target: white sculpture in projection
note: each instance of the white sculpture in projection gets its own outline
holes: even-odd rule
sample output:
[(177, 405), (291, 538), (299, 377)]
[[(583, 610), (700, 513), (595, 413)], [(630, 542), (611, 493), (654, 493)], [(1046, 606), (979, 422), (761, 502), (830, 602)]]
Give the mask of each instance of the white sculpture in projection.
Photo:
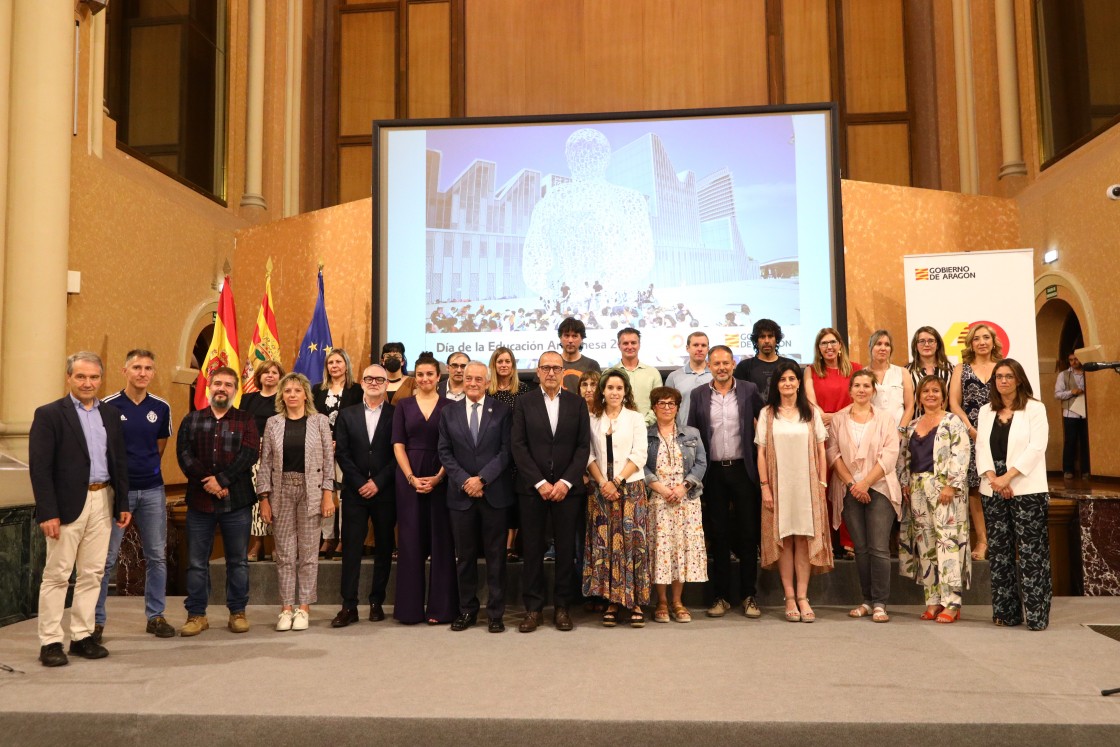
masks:
[(606, 182), (605, 176), (611, 155), (610, 144), (602, 132), (584, 127), (571, 134), (565, 145), (565, 156), (573, 181), (552, 187), (533, 209), (523, 251), (523, 276), (527, 286), (543, 296), (559, 296), (558, 290), (564, 282), (575, 289), (601, 281), (615, 287), (644, 288), (654, 261), (653, 237), (646, 200), (639, 191)]

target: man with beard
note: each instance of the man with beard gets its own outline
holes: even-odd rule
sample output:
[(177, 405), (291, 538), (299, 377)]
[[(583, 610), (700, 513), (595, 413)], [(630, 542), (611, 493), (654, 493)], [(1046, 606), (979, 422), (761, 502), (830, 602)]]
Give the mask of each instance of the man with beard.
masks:
[(779, 356), (776, 352), (783, 338), (781, 328), (775, 321), (764, 318), (758, 320), (753, 326), (750, 338), (756, 350), (756, 356), (738, 362), (734, 372), (734, 378), (754, 383), (765, 403), (769, 390), (769, 383), (773, 373), (782, 361), (797, 363), (790, 358)]
[(578, 395), (579, 377), (587, 371), (601, 371), (600, 365), (596, 360), (581, 354), (584, 339), (586, 335), (586, 328), (583, 322), (573, 317), (568, 317), (563, 320), (558, 328), (558, 333), (561, 343), (561, 354), (564, 370), (561, 380), (564, 388)]
[(226, 563), (226, 592), (230, 632), (245, 633), (250, 629), (245, 613), (249, 598), (249, 576), (247, 554), (253, 506), (257, 498), (251, 478), (251, 469), (259, 457), (260, 439), (252, 414), (231, 407), (239, 375), (230, 367), (219, 367), (210, 373), (208, 386), (210, 405), (185, 416), (177, 437), (177, 455), (179, 464), (188, 481), (186, 494), (187, 510), (186, 524), (189, 559), (185, 605), (188, 617), (180, 632), (183, 637), (194, 636), (209, 628), (206, 612), (210, 585), (209, 566), (216, 527), (221, 529)]

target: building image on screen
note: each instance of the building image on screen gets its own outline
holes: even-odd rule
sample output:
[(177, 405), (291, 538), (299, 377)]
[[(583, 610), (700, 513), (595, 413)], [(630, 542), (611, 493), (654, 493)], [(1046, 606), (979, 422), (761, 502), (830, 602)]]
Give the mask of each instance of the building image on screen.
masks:
[[(440, 352), (460, 349), (483, 359), (500, 344), (515, 349), (529, 368), (538, 353), (559, 347), (555, 330), (564, 317), (577, 317), (587, 326), (586, 353), (613, 363), (617, 330), (632, 326), (643, 332), (642, 360), (658, 366), (681, 365), (686, 334), (696, 329), (707, 331), (712, 344), (727, 344), (740, 356), (753, 352), (748, 339), (754, 319), (775, 318), (788, 333), (784, 354), (800, 357), (801, 324), (832, 324), (828, 176), (824, 146), (814, 144), (823, 212), (807, 223), (805, 174), (807, 148), (797, 146), (796, 114), (687, 120), (658, 119), (535, 124), (515, 127), (427, 127), (423, 132), (424, 181), (423, 331), (404, 319), (403, 304), (389, 303), (388, 335)], [(822, 260), (815, 287), (825, 290), (804, 320), (803, 268), (808, 244)], [(389, 246), (388, 277), (419, 265), (404, 244), (398, 251)], [(420, 155), (413, 144), (410, 157), (399, 156), (400, 170)]]

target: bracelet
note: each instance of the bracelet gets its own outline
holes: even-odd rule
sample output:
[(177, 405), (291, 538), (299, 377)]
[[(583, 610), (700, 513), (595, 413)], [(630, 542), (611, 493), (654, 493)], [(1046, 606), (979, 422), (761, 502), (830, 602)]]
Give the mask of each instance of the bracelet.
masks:
[(414, 475), (411, 475), (411, 474), (406, 476), (406, 482), (410, 485), (414, 485), (414, 481), (415, 479)]
[(769, 486), (769, 482), (767, 481), (760, 481), (760, 486)]
[(819, 479), (819, 484), (823, 487), (827, 487), (828, 485), (829, 484), (825, 481), (820, 481)]

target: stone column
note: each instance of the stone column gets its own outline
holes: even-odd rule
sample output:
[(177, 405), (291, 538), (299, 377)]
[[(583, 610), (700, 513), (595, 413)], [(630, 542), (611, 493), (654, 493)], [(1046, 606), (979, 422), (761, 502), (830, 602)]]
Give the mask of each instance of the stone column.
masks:
[(1025, 176), (1027, 171), (1023, 158), (1020, 124), (1020, 106), (1017, 67), (1016, 33), (1014, 13), (1014, 0), (997, 0), (995, 7), (996, 19), (996, 32), (1002, 151), (1003, 162), (999, 174), (999, 178), (1010, 176)]
[(88, 147), (87, 152), (100, 158), (103, 154), (103, 126), (105, 110), (104, 91), (106, 29), (106, 11), (89, 16), (90, 36), (89, 81), (87, 116), (87, 139)]
[(973, 66), (970, 0), (953, 0), (953, 17), (958, 146), (960, 173), (960, 192), (967, 194), (978, 193), (979, 183)]
[(288, 217), (300, 213), (300, 157), (302, 94), (303, 4), (301, 0), (288, 0), (287, 15), (287, 40), (285, 94), (285, 147), (283, 216)]
[(0, 353), (0, 420), (3, 424), (4, 448), (17, 456), (26, 456), (28, 430), (35, 407), (61, 396), (66, 344), (66, 316), (70, 191), (70, 171), (74, 69), (74, 9), (72, 3), (13, 0), (12, 7), (7, 210), (2, 349)]
[(268, 209), (263, 194), (263, 140), (266, 15), (265, 0), (249, 0), (249, 42), (247, 74), (247, 98), (245, 184), (240, 206)]

